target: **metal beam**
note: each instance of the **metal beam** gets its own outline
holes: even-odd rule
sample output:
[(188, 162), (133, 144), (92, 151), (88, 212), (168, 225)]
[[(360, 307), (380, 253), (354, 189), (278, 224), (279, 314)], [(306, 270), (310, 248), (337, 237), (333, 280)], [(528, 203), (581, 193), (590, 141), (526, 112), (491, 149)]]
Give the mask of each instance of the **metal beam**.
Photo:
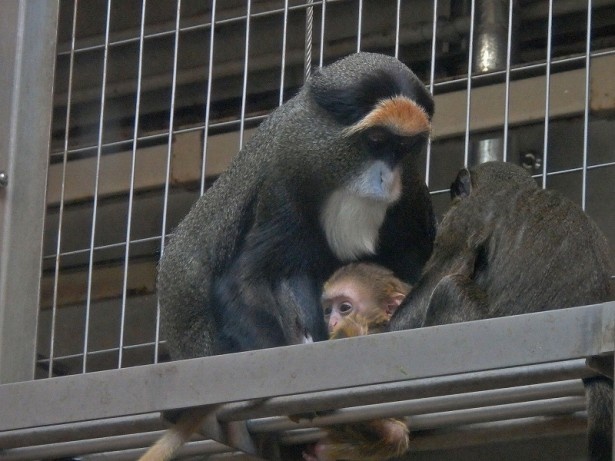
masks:
[[(353, 338), (343, 340), (202, 358), (23, 383), (0, 385), (0, 407), (3, 411), (0, 430), (6, 430), (199, 406), (381, 383), (389, 383), (421, 378), (579, 358), (613, 352), (613, 331), (615, 327), (615, 301), (603, 304), (509, 317)], [(329, 360), (335, 367), (325, 366)], [(360, 366), (367, 361), (371, 367)]]
[(45, 204), (45, 193), (52, 108), (52, 94), (55, 60), (55, 52), (59, 1), (35, 0), (4, 0), (0, 17), (0, 151), (0, 171), (6, 174), (7, 185), (0, 188), (0, 383), (22, 381), (34, 378), (36, 337), (42, 250), (42, 240)]

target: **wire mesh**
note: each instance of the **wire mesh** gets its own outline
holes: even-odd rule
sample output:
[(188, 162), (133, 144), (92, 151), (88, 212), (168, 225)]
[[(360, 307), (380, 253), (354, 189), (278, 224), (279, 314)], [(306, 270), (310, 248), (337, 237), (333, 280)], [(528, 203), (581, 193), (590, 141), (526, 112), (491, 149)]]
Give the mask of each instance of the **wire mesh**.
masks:
[[(169, 234), (198, 197), (204, 193), (267, 114), (295, 93), (314, 63), (320, 66), (357, 50), (380, 52), (397, 56), (422, 78), (436, 98), (433, 138), (426, 151), (424, 170), (438, 216), (448, 207), (448, 185), (459, 167), (489, 158), (499, 158), (524, 165), (544, 185), (561, 190), (584, 207), (606, 233), (613, 248), (615, 221), (608, 184), (613, 181), (615, 157), (609, 135), (613, 122), (606, 117), (613, 105), (599, 88), (615, 64), (612, 1), (562, 2), (531, 0), (471, 0), (460, 2), (417, 0), (240, 1), (220, 2), (173, 1), (81, 2), (62, 0), (43, 268), (39, 337), (40, 377), (125, 367), (167, 360), (155, 296), (155, 266)], [(493, 41), (499, 54), (485, 64), (485, 37)]]

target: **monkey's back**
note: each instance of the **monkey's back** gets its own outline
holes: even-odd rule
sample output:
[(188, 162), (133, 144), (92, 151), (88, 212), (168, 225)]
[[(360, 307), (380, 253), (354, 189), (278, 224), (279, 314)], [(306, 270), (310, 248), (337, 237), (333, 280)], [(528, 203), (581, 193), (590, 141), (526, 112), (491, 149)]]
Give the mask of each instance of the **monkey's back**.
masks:
[(275, 124), (276, 118), (275, 114), (262, 123), (244, 147), (233, 159), (229, 167), (197, 201), (183, 220), (178, 225), (165, 248), (159, 264), (157, 287), (160, 306), (162, 327), (172, 359), (193, 358), (212, 354), (217, 330), (213, 313), (212, 298), (212, 280), (224, 271), (229, 261), (238, 250), (255, 218), (255, 201), (264, 180), (264, 174), (274, 152), (267, 134)]
[[(485, 226), (491, 233), (486, 252), (488, 269), (482, 270), (483, 261), (477, 261), (474, 278), (477, 285), (486, 291), (491, 316), (509, 315), (603, 302), (610, 299), (610, 267), (608, 242), (597, 226), (576, 204), (557, 192), (534, 188), (515, 191), (505, 190), (490, 198), (491, 202), (488, 208), (500, 210), (485, 219)], [(480, 195), (475, 200), (485, 200)]]

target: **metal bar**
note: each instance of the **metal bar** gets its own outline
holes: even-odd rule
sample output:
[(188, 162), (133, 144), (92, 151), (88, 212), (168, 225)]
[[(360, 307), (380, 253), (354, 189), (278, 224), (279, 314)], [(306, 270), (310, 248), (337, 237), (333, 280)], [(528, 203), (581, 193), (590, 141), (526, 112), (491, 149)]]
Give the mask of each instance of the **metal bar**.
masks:
[(96, 234), (96, 229), (98, 202), (98, 193), (100, 181), (100, 169), (102, 150), (102, 143), (104, 128), (104, 121), (106, 94), (106, 86), (108, 59), (108, 46), (110, 30), (111, 10), (112, 0), (107, 0), (107, 6), (105, 32), (105, 41), (100, 99), (100, 107), (96, 161), (93, 198), (92, 219), (90, 238), (86, 302), (84, 328), (82, 373), (87, 372), (87, 365), (89, 334), (91, 307), (91, 297), (93, 280), (94, 250)]
[(550, 417), (540, 416), (521, 418), (483, 423), (475, 423), (449, 429), (432, 431), (424, 433), (418, 432), (412, 442), (411, 451), (452, 449), (518, 440), (526, 441), (543, 437), (585, 435), (586, 431), (586, 415), (583, 411), (571, 414), (551, 416)]
[[(0, 406), (3, 410), (0, 430), (6, 430), (77, 421), (247, 400), (381, 383), (390, 383), (414, 379), (580, 358), (612, 352), (615, 323), (615, 301), (603, 304), (509, 317), (352, 338), (337, 341), (285, 347), (151, 365), (0, 386)], [(323, 353), (332, 363), (345, 364), (341, 367), (322, 367)], [(476, 338), (490, 347), (476, 348)], [(370, 367), (360, 366), (368, 360)]]
[(239, 137), (239, 150), (242, 150), (244, 139), (244, 132), (246, 111), (247, 97), (248, 66), (249, 58), (250, 30), (250, 23), (252, 0), (247, 1), (246, 25), (245, 32), (246, 36), (245, 41), (245, 48), (243, 72), (243, 77), (242, 98), (240, 118)]
[[(561, 436), (585, 434), (586, 430), (586, 416), (584, 412), (579, 412), (569, 415), (547, 417), (541, 416), (499, 421), (493, 421), (485, 423), (475, 423), (456, 427), (425, 432), (415, 431), (412, 435), (412, 442), (410, 446), (410, 452), (415, 452), (429, 450), (443, 450), (496, 443), (501, 441), (526, 440), (552, 436)], [(304, 444), (313, 442), (326, 435), (325, 431), (314, 429), (298, 429), (285, 432), (280, 435), (280, 443), (284, 445)]]
[(45, 203), (45, 194), (52, 109), (52, 100), (59, 1), (35, 2), (24, 0), (3, 1), (0, 17), (0, 83), (0, 170), (6, 182), (0, 185), (0, 383), (28, 380), (34, 377), (36, 350), (36, 341)]
[(281, 106), (284, 101), (284, 89), (285, 77), (286, 57), (287, 37), (288, 15), (288, 0), (285, 0), (284, 13), (283, 21), (282, 54), (281, 68), (280, 79), (280, 87), (278, 105)]
[[(2, 450), (2, 461), (27, 461), (35, 459), (51, 459), (104, 452), (146, 447), (154, 443), (165, 432), (154, 432), (120, 435), (73, 441), (44, 445)], [(229, 448), (221, 443), (211, 440), (199, 442), (198, 454), (211, 454), (229, 452)], [(180, 454), (184, 454), (185, 450), (181, 450)]]
[(399, 58), (399, 46), (400, 26), (401, 4), (401, 0), (397, 0), (396, 7), (396, 14), (395, 37), (395, 41), (394, 54), (395, 58)]
[(326, 8), (327, 0), (322, 0), (321, 20), (320, 43), (319, 69), (323, 67), (324, 53), (325, 28)]
[(565, 397), (534, 402), (526, 402), (490, 407), (469, 409), (456, 412), (450, 412), (412, 416), (408, 418), (408, 425), (419, 430), (426, 430), (446, 426), (512, 419), (536, 416), (549, 416), (569, 414), (584, 410), (586, 406), (585, 396), (577, 396), (575, 397)]
[[(435, 68), (436, 56), (437, 38), (438, 22), (438, 0), (433, 0), (432, 34), (430, 69), (429, 80), (429, 89), (433, 96), (434, 93)], [(426, 155), (425, 184), (429, 187), (431, 160), (432, 136), (429, 136), (428, 141)]]
[(359, 0), (358, 7), (357, 31), (357, 46), (356, 51), (357, 53), (361, 51), (362, 28), (363, 3), (363, 0)]
[(551, 77), (551, 58), (552, 36), (553, 8), (553, 0), (549, 0), (549, 4), (548, 23), (546, 59), (545, 66), (546, 70), (545, 105), (544, 131), (543, 154), (542, 188), (545, 189), (547, 185), (548, 146), (548, 137), (550, 112), (550, 99)]
[(470, 143), (470, 118), (471, 110), (472, 88), (473, 54), (475, 15), (475, 0), (471, 0), (470, 28), (468, 42), (467, 84), (466, 91), (467, 91), (466, 98), (466, 119), (464, 145), (464, 167), (468, 167)]
[(118, 368), (122, 368), (123, 362), (124, 337), (128, 288), (128, 276), (130, 257), (130, 246), (132, 223), (135, 183), (137, 142), (139, 127), (143, 58), (144, 41), (143, 37), (145, 29), (146, 10), (147, 0), (142, 0), (141, 11), (141, 30), (140, 35), (137, 80), (133, 137), (133, 142), (131, 155), (130, 178), (127, 219), (127, 224), (125, 241), (123, 277), (122, 288), (121, 314), (120, 327), (118, 361)]
[(216, 0), (212, 0), (211, 9), (210, 47), (209, 47), (208, 70), (208, 76), (206, 100), (205, 104), (206, 108), (205, 113), (205, 117), (203, 129), (203, 145), (201, 170), (200, 193), (201, 197), (204, 194), (206, 181), (206, 163), (208, 150), (209, 132), (211, 104), (212, 86), (213, 77), (215, 32)]
[[(173, 134), (174, 126), (175, 104), (177, 85), (177, 75), (179, 47), (179, 34), (181, 14), (181, 0), (177, 0), (176, 9), (175, 39), (174, 43), (173, 60), (173, 64), (169, 121), (169, 126), (167, 142), (166, 172), (164, 186), (164, 193), (160, 247), (161, 256), (164, 253), (167, 228), (167, 222), (169, 198), (172, 156), (173, 152)], [(160, 336), (160, 325), (161, 321), (160, 306), (157, 301), (156, 310), (155, 344), (154, 351), (154, 363), (158, 363)]]
[(53, 363), (55, 351), (55, 341), (59, 280), (62, 238), (62, 232), (64, 213), (65, 191), (66, 176), (68, 153), (68, 146), (71, 116), (71, 105), (75, 49), (78, 2), (74, 0), (73, 5), (73, 11), (71, 37), (71, 49), (69, 61), (68, 87), (64, 142), (63, 148), (60, 199), (57, 233), (57, 240), (55, 258), (52, 303), (52, 317), (50, 326), (51, 330), (49, 348), (49, 368), (48, 377), (52, 377), (54, 368)]
[(581, 206), (584, 211), (586, 209), (587, 193), (587, 177), (588, 155), (589, 133), (590, 102), (591, 94), (591, 61), (590, 57), (591, 53), (592, 10), (592, 0), (588, 0), (587, 8), (586, 39), (585, 79), (585, 103), (583, 123), (583, 162), (582, 185), (582, 189)]
[[(189, 456), (196, 456), (205, 454), (212, 455), (223, 453), (231, 453), (232, 451), (224, 445), (210, 440), (203, 440), (201, 441), (195, 441), (185, 445), (179, 450), (177, 455), (183, 458)], [(99, 453), (82, 456), (79, 458), (84, 461), (133, 461), (145, 453), (148, 448), (134, 449)], [(206, 460), (213, 460), (214, 456), (208, 456)], [(259, 458), (250, 458), (249, 461), (253, 461)], [(240, 459), (234, 457), (231, 459)]]
[(71, 423), (20, 430), (0, 432), (0, 445), (1, 449), (13, 448), (28, 445), (41, 445), (76, 440), (119, 435), (136, 432), (155, 431), (163, 429), (163, 423), (159, 413), (153, 413), (136, 416), (113, 418), (75, 423)]
[[(324, 416), (319, 416), (306, 420), (294, 421), (285, 416), (263, 418), (247, 421), (248, 428), (251, 433), (262, 433), (280, 431), (298, 428), (319, 427), (337, 424), (344, 424), (359, 421), (364, 421), (387, 417), (407, 417), (411, 420), (417, 415), (447, 412), (454, 412), (482, 407), (502, 406), (515, 403), (525, 403), (527, 408), (531, 406), (531, 401), (537, 401), (574, 396), (584, 396), (584, 389), (581, 380), (568, 381), (524, 386), (434, 397), (345, 408)], [(411, 424), (413, 428), (417, 427)]]
[(270, 398), (265, 401), (253, 402), (241, 402), (224, 405), (217, 413), (219, 421), (243, 420), (283, 414), (295, 414), (386, 402), (448, 395), (452, 392), (459, 393), (475, 392), (504, 387), (510, 387), (583, 378), (594, 376), (595, 372), (587, 367), (584, 359), (570, 361), (501, 369), (432, 378), (426, 378), (396, 383), (372, 385), (347, 389)]
[(514, 0), (509, 0), (508, 30), (507, 35), (506, 62), (505, 99), (504, 118), (503, 146), (502, 160), (506, 162), (508, 158), (508, 147), (509, 125), (510, 97), (510, 80), (511, 72), (512, 50), (512, 40), (513, 18)]

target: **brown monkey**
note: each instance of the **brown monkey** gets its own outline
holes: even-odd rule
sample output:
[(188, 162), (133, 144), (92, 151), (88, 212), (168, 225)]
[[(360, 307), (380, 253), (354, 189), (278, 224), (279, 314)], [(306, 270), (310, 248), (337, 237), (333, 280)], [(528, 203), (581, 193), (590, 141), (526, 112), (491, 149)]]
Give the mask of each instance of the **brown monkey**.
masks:
[[(397, 278), (392, 271), (373, 263), (351, 263), (337, 270), (324, 284), (322, 302), (325, 320), (328, 324), (330, 339), (339, 339), (381, 332), (385, 331), (392, 315), (408, 293), (411, 287)], [(368, 461), (379, 461), (402, 455), (409, 448), (409, 430), (401, 419), (387, 418), (354, 424), (335, 425), (327, 428), (327, 437), (302, 455), (305, 461), (359, 460)]]
[[(384, 327), (410, 290), (411, 286), (397, 278), (390, 269), (371, 263), (352, 263), (338, 269), (325, 283), (323, 288), (322, 303), (325, 321), (328, 325), (330, 339), (375, 333), (384, 331)], [(362, 331), (343, 333), (344, 329), (350, 326), (352, 322), (348, 322), (341, 328), (337, 327), (343, 319), (352, 320), (351, 314), (357, 314), (368, 321), (363, 323), (369, 330)]]
[[(609, 282), (611, 272), (607, 240), (592, 220), (575, 204), (556, 192), (541, 189), (525, 170), (509, 163), (489, 162), (467, 170), (461, 170), (451, 187), (452, 205), (439, 226), (432, 254), (418, 282), (391, 319), (390, 330), (397, 330), (534, 312), (604, 302), (613, 298)], [(588, 403), (590, 460), (595, 461), (611, 460), (612, 432), (612, 380), (599, 377), (585, 380)]]

